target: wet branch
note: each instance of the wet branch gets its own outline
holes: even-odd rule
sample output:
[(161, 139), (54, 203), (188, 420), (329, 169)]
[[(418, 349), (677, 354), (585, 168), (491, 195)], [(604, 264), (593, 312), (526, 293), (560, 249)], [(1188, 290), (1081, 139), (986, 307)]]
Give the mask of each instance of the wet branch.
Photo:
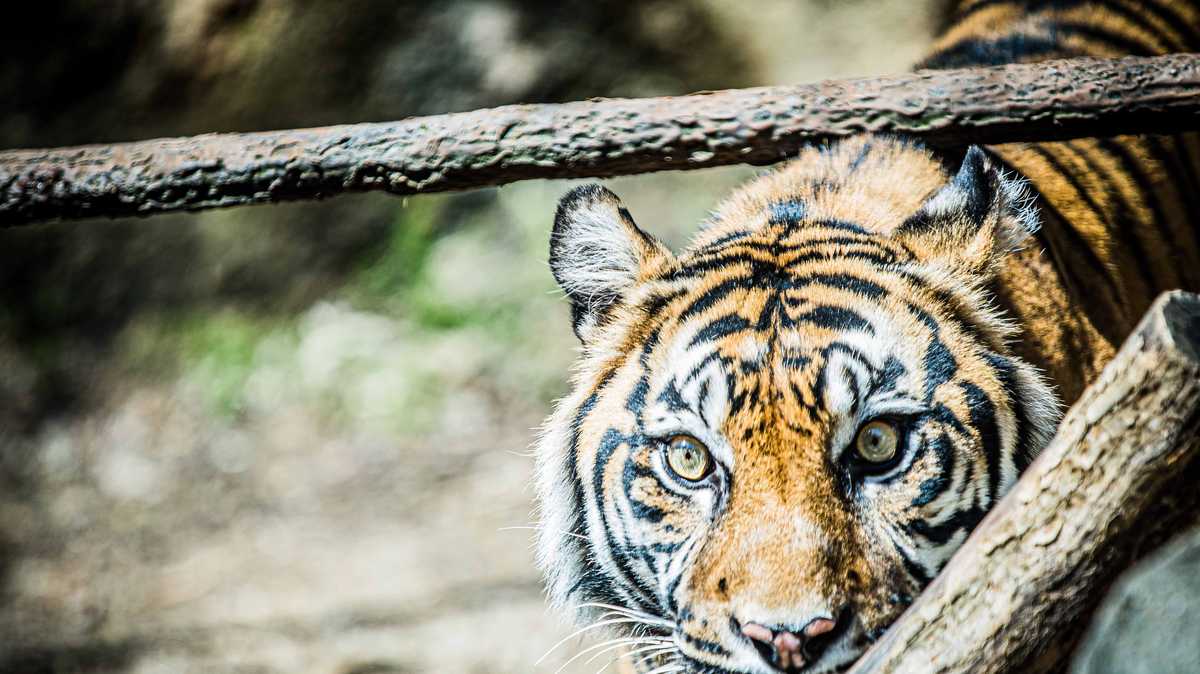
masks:
[(711, 92), (679, 97), (598, 100), (548, 105), (521, 105), (379, 123), (257, 133), (223, 134), (71, 148), (0, 151), (0, 227), (54, 219), (136, 215), (328, 197), (346, 192), (383, 191), (400, 195), (467, 189), (528, 179), (599, 177), (745, 163), (766, 164), (794, 155), (802, 144), (865, 132), (904, 134), (941, 146), (1200, 129), (1200, 55), (1174, 55), (1103, 60), (1083, 59), (977, 69), (936, 71), (793, 86)]

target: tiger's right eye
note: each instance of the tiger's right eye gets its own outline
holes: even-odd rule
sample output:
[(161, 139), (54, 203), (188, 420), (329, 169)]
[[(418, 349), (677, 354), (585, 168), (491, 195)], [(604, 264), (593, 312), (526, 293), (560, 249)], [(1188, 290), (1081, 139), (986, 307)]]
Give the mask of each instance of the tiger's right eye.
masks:
[(695, 482), (702, 479), (712, 472), (713, 466), (713, 460), (711, 454), (705, 445), (693, 436), (681, 434), (673, 436), (667, 440), (665, 451), (667, 465), (670, 470), (683, 480)]
[(856, 450), (859, 457), (870, 464), (881, 464), (891, 461), (896, 455), (899, 443), (899, 436), (898, 429), (892, 424), (883, 420), (875, 420), (868, 423), (859, 431), (856, 441)]

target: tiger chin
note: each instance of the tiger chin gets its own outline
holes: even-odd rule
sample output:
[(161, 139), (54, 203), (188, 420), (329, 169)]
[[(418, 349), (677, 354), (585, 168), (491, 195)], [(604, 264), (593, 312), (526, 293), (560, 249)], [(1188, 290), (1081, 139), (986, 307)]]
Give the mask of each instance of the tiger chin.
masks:
[(582, 345), (570, 391), (546, 422), (538, 444), (539, 560), (552, 599), (580, 621), (615, 629), (640, 672), (819, 673), (845, 670), (901, 614), (1047, 441), (1059, 417), (1059, 403), (1043, 376), (1008, 348), (1015, 329), (990, 299), (1001, 263), (1039, 226), (1023, 185), (977, 146), (951, 168), (918, 144), (891, 137), (863, 137), (803, 150), (797, 159), (741, 188), (724, 203), (686, 249), (676, 254), (637, 226), (616, 195), (597, 184), (575, 188), (560, 201), (551, 238), (550, 268), (570, 302), (574, 330)]

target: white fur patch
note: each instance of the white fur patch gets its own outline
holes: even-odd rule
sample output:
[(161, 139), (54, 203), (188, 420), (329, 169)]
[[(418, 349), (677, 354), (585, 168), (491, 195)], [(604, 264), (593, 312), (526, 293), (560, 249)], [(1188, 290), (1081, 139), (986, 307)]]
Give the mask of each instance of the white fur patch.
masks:
[(614, 194), (596, 184), (572, 190), (562, 201), (556, 219), (552, 242), (551, 265), (558, 283), (573, 301), (582, 303), (588, 312), (592, 312), (615, 299), (635, 281), (640, 268), (643, 247), (634, 225), (622, 214), (620, 202)]

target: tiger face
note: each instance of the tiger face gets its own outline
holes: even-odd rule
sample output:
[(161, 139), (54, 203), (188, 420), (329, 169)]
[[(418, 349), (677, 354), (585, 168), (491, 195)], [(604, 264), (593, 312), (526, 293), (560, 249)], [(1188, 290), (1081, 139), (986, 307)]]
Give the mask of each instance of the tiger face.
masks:
[(547, 422), (538, 446), (539, 558), (552, 597), (584, 618), (617, 625), (641, 658), (641, 670), (721, 673), (824, 672), (844, 670), (913, 600), (1048, 439), (1058, 415), (1054, 394), (1033, 368), (1013, 357), (1006, 344), (1014, 331), (989, 300), (988, 289), (1004, 259), (1037, 225), (1020, 182), (1006, 177), (979, 148), (970, 148), (954, 176), (928, 151), (896, 138), (862, 138), (804, 151), (798, 159), (736, 192), (686, 250), (676, 256), (636, 225), (614, 194), (596, 185), (577, 188), (561, 200), (551, 240), (551, 269), (571, 302), (574, 327), (583, 347), (571, 391)]

